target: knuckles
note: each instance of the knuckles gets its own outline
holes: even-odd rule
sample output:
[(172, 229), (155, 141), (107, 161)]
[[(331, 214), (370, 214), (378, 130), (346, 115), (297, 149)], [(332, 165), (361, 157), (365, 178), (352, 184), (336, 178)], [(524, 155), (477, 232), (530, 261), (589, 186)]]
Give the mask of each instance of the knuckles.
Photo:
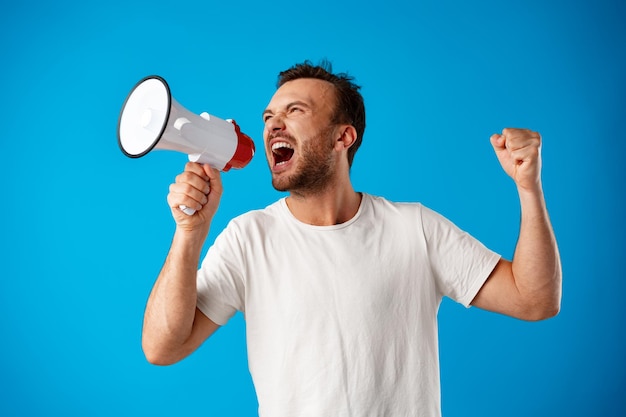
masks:
[(185, 171), (176, 176), (175, 181), (177, 183), (182, 183), (189, 182), (194, 175), (190, 172), (189, 171)]
[(194, 188), (189, 181), (190, 176), (186, 173), (182, 173), (175, 178), (175, 182), (169, 185), (169, 192), (172, 193), (185, 194), (189, 194), (193, 192)]
[(539, 148), (541, 144), (541, 135), (537, 132), (527, 129), (507, 128), (502, 130), (502, 135), (505, 140), (505, 144), (506, 148), (512, 151), (524, 148)]
[(529, 129), (517, 128), (506, 128), (502, 130), (502, 135), (508, 140), (514, 140), (518, 139), (523, 140), (528, 140), (528, 139), (541, 141), (541, 135), (537, 132)]

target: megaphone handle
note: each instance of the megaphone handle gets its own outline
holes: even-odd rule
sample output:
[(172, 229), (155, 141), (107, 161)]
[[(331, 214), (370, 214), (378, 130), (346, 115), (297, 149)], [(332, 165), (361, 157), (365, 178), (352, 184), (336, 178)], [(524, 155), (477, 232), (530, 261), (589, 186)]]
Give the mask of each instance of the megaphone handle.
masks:
[[(186, 214), (190, 216), (194, 214), (197, 211), (184, 205), (180, 205), (179, 208), (182, 211)], [(200, 114), (201, 117), (207, 120), (211, 120), (211, 117), (208, 113), (204, 112)], [(180, 127), (177, 128), (180, 130)]]

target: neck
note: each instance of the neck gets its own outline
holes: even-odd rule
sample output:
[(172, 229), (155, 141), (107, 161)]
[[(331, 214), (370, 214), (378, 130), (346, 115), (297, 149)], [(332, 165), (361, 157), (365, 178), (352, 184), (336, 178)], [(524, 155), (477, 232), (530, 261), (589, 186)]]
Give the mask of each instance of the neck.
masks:
[(356, 214), (360, 206), (361, 200), (361, 194), (354, 191), (350, 181), (342, 185), (335, 184), (315, 193), (300, 193), (296, 191), (291, 191), (290, 196), (286, 200), (288, 207), (293, 215), (300, 221), (307, 224), (319, 226), (329, 226), (343, 223), (353, 218)]

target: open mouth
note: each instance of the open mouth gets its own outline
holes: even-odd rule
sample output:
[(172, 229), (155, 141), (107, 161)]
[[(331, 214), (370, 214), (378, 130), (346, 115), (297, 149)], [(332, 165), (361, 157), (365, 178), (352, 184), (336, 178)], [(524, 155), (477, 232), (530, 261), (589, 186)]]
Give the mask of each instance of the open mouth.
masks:
[(276, 166), (282, 165), (288, 162), (292, 157), (294, 153), (293, 147), (289, 144), (285, 142), (277, 142), (272, 145), (272, 151)]

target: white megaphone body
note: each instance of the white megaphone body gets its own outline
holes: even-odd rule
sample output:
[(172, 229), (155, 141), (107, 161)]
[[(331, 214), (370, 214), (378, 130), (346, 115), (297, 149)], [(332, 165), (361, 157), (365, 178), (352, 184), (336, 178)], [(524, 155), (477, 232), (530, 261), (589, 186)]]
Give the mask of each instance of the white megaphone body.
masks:
[[(222, 171), (227, 171), (231, 168), (242, 168), (248, 164), (254, 155), (255, 147), (251, 138), (240, 131), (239, 126), (233, 121), (229, 121), (204, 113), (197, 115), (187, 110), (175, 101), (165, 80), (158, 76), (148, 76), (138, 82), (127, 97), (120, 114), (118, 125), (118, 143), (124, 154), (133, 158), (142, 157), (154, 149), (171, 150), (186, 153), (190, 161), (210, 165)], [(195, 210), (180, 206), (184, 212), (191, 215)]]

